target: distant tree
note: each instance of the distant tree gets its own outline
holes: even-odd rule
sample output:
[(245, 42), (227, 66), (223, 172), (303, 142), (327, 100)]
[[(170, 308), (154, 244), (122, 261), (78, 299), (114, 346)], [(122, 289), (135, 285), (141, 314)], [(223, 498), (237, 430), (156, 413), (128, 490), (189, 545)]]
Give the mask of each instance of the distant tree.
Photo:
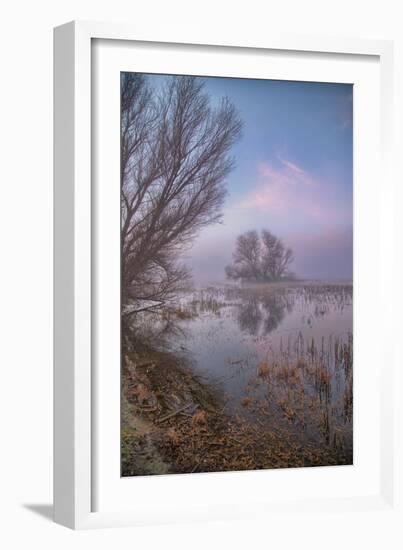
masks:
[(233, 264), (225, 268), (226, 274), (229, 279), (237, 280), (256, 281), (277, 281), (291, 276), (289, 267), (293, 260), (293, 253), (291, 249), (286, 247), (280, 239), (267, 230), (262, 230), (260, 237), (256, 231), (250, 231), (238, 236), (233, 257)]
[(293, 253), (291, 249), (284, 246), (282, 241), (267, 230), (263, 230), (261, 234), (262, 244), (262, 253), (261, 257), (262, 275), (264, 279), (277, 280), (285, 276), (289, 275), (289, 266), (293, 260)]
[(228, 278), (237, 279), (241, 278), (248, 279), (258, 279), (260, 276), (260, 268), (261, 246), (260, 240), (257, 231), (250, 231), (237, 237), (235, 252), (234, 250), (233, 256), (234, 264), (226, 267), (226, 273)]
[(122, 300), (123, 311), (136, 312), (141, 310), (160, 307), (186, 285), (189, 274), (179, 261), (180, 253), (202, 227), (220, 220), (223, 201), (226, 193), (225, 180), (233, 166), (233, 161), (228, 152), (241, 133), (241, 122), (233, 104), (225, 97), (213, 107), (202, 79), (190, 76), (180, 76), (167, 79), (164, 85), (158, 90), (150, 87), (147, 77), (133, 73), (122, 73), (121, 82), (121, 214)]

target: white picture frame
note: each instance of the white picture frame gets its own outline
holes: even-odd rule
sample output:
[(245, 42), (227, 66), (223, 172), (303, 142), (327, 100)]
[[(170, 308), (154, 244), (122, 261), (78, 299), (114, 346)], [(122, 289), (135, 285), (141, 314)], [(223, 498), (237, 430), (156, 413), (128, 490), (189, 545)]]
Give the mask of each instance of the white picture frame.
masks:
[[(375, 174), (366, 174), (374, 182), (367, 205), (358, 197), (363, 219), (376, 219), (374, 238), (379, 240), (379, 257), (390, 267), (396, 245), (391, 214), (393, 210), (392, 134), (392, 87), (393, 45), (387, 41), (272, 35), (251, 40), (238, 37), (226, 41), (206, 34), (201, 41), (183, 35), (152, 37), (129, 25), (83, 22), (72, 22), (55, 29), (54, 51), (55, 73), (55, 309), (54, 432), (54, 505), (55, 521), (72, 528), (83, 528), (239, 517), (274, 513), (280, 509), (299, 511), (309, 506), (313, 514), (324, 510), (393, 510), (394, 495), (393, 394), (394, 351), (385, 345), (367, 387), (355, 387), (355, 391), (368, 392), (380, 402), (374, 422), (379, 428), (376, 451), (377, 458), (354, 486), (355, 471), (340, 484), (337, 475), (329, 474), (329, 468), (308, 469), (303, 480), (296, 471), (258, 472), (180, 476), (159, 476), (151, 478), (130, 478), (138, 487), (125, 492), (136, 491), (137, 504), (125, 504), (116, 479), (106, 480), (108, 465), (116, 464), (116, 455), (100, 464), (96, 454), (108, 455), (108, 437), (114, 437), (99, 420), (100, 410), (98, 400), (103, 399), (109, 386), (113, 403), (117, 404), (116, 382), (98, 384), (96, 367), (93, 358), (97, 355), (94, 316), (105, 313), (105, 309), (98, 309), (99, 289), (94, 283), (99, 265), (94, 245), (99, 228), (92, 215), (94, 208), (106, 208), (94, 201), (94, 175), (99, 168), (94, 159), (95, 136), (93, 126), (96, 110), (93, 100), (95, 76), (94, 47), (98, 41), (112, 41), (123, 46), (140, 44), (145, 52), (141, 71), (148, 62), (154, 71), (155, 65), (147, 47), (191, 52), (217, 54), (235, 52), (245, 57), (268, 54), (311, 59), (320, 54), (323, 58), (322, 69), (329, 64), (359, 56), (363, 62), (373, 60), (377, 68), (370, 73), (379, 80), (379, 89), (375, 86), (373, 101), (379, 101), (379, 119), (372, 127), (376, 135), (367, 132), (372, 141), (365, 143), (364, 133), (354, 147), (370, 148), (387, 185), (380, 189), (375, 184)], [(390, 314), (390, 298), (394, 283), (392, 270), (383, 268), (368, 276), (380, 291), (375, 307)], [(295, 487), (285, 492), (283, 500), (276, 497), (270, 499), (259, 493), (264, 474), (269, 482)], [(159, 507), (138, 497), (142, 492), (178, 494), (172, 506), (163, 500)], [(180, 506), (189, 491), (199, 491), (200, 500)], [(103, 482), (110, 492), (104, 492), (100, 510), (97, 495)], [(366, 172), (365, 161), (359, 164), (363, 171), (355, 174), (360, 180)], [(317, 490), (307, 494), (307, 483), (316, 484)], [(387, 333), (385, 327), (381, 332), (380, 342), (386, 342)], [(335, 489), (326, 493), (326, 482)], [(370, 483), (376, 468), (376, 483)], [(228, 502), (217, 497), (228, 494)], [(305, 77), (301, 68), (297, 80)], [(363, 423), (363, 450), (366, 429)], [(110, 413), (116, 419), (116, 407)]]

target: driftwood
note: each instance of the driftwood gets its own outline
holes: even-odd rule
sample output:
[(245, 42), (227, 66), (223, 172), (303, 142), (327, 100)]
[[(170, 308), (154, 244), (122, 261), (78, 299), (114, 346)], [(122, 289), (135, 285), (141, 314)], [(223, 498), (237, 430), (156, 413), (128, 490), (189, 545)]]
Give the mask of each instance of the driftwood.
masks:
[(195, 409), (199, 406), (192, 403), (188, 403), (188, 404), (181, 408), (173, 412), (168, 414), (163, 417), (156, 420), (157, 423), (161, 423), (169, 419), (186, 410), (192, 406), (194, 406)]

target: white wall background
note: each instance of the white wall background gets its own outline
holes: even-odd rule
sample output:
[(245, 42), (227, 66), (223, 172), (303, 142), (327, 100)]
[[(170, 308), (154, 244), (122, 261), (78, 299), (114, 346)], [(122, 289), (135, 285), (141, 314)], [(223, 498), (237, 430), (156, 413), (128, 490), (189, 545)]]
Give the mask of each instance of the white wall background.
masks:
[[(403, 543), (388, 515), (323, 516), (320, 521), (309, 516), (289, 520), (285, 517), (269, 518), (266, 524), (252, 522), (220, 523), (133, 529), (112, 529), (94, 532), (73, 532), (53, 524), (42, 515), (51, 515), (52, 481), (52, 102), (52, 27), (73, 19), (89, 19), (132, 22), (137, 25), (155, 29), (155, 36), (168, 25), (175, 29), (184, 25), (198, 33), (207, 26), (218, 34), (229, 26), (241, 33), (254, 27), (260, 32), (273, 29), (292, 32), (396, 39), (397, 92), (400, 98), (396, 122), (402, 122), (403, 66), (403, 20), (400, 1), (339, 0), (331, 2), (320, 0), (250, 0), (237, 4), (232, 0), (181, 1), (89, 0), (15, 0), (2, 5), (0, 112), (1, 152), (0, 247), (1, 268), (0, 301), (0, 355), (1, 359), (0, 406), (0, 545), (6, 549), (37, 547), (48, 548), (102, 548), (192, 549), (229, 547), (235, 549), (259, 547), (286, 548), (305, 544), (311, 548), (398, 548)], [(403, 193), (400, 189), (398, 199), (403, 206)], [(391, 338), (399, 337), (397, 328)]]

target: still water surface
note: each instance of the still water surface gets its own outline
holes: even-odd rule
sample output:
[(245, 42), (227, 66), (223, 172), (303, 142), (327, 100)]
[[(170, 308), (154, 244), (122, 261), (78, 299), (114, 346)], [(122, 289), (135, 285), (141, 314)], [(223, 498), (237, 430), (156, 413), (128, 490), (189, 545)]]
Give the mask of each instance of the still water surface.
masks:
[(215, 286), (193, 291), (182, 296), (181, 309), (188, 314), (181, 322), (184, 336), (173, 343), (177, 353), (186, 357), (197, 375), (221, 392), (226, 412), (263, 425), (287, 437), (296, 439), (302, 444), (322, 444), (335, 447), (352, 461), (352, 318), (352, 284), (299, 284), (293, 285), (270, 285), (243, 287)]

